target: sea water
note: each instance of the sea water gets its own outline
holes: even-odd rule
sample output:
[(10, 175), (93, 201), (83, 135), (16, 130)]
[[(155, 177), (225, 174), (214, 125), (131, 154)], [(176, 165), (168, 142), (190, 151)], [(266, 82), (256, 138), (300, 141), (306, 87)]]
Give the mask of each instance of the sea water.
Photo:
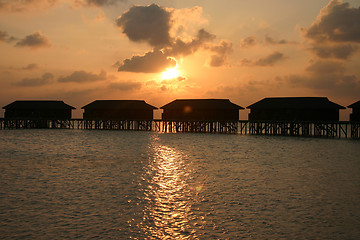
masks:
[(156, 133), (151, 132), (84, 130), (0, 130), (0, 239), (176, 239), (360, 239), (360, 142), (356, 140), (237, 135), (233, 134)]

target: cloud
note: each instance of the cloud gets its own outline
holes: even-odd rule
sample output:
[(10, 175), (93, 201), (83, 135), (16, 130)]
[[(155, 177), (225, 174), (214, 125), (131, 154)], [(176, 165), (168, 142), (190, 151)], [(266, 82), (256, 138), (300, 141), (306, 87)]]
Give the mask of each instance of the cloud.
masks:
[(96, 7), (107, 6), (114, 5), (120, 2), (124, 2), (126, 0), (85, 0), (85, 4), (86, 4), (90, 6), (98, 6)]
[[(217, 36), (203, 29), (198, 30), (195, 37), (184, 37), (182, 31), (187, 28), (183, 25), (186, 21), (180, 20), (180, 24), (175, 22), (179, 17), (180, 11), (190, 16), (195, 13), (196, 17), (201, 12), (201, 8), (196, 7), (192, 9), (182, 10), (178, 10), (161, 7), (155, 4), (146, 6), (135, 6), (131, 8), (126, 12), (116, 19), (116, 25), (122, 29), (124, 34), (133, 42), (146, 42), (154, 49), (141, 56), (137, 55), (129, 59), (125, 59), (122, 63), (117, 62), (114, 66), (118, 67), (118, 71), (140, 72), (147, 73), (155, 73), (160, 72), (167, 68), (176, 66), (176, 58), (190, 55), (201, 49), (213, 53), (210, 62), (210, 66), (223, 66), (226, 62), (227, 56), (232, 50), (232, 44), (227, 41), (222, 41), (217, 44), (212, 43)], [(172, 26), (181, 32), (181, 36), (171, 37), (169, 32), (174, 32)]]
[(177, 38), (171, 45), (164, 50), (165, 54), (172, 57), (185, 56), (193, 54), (201, 49), (208, 51), (212, 53), (210, 61), (210, 67), (219, 67), (225, 65), (227, 58), (228, 54), (230, 54), (233, 50), (231, 42), (223, 40), (216, 44), (212, 42), (216, 39), (216, 35), (213, 34), (201, 28), (197, 33), (197, 35), (192, 40), (187, 42), (181, 39), (182, 38)]
[(149, 43), (152, 47), (162, 47), (166, 46), (170, 44), (172, 40), (169, 33), (171, 26), (171, 13), (166, 10), (166, 9), (154, 4), (147, 6), (135, 6), (131, 7), (128, 11), (121, 15), (116, 21), (116, 25), (122, 29), (124, 34), (132, 41), (137, 42), (145, 42)]
[(309, 72), (314, 75), (330, 77), (328, 76), (338, 76), (343, 75), (343, 74), (345, 71), (344, 65), (340, 62), (334, 61), (318, 61), (311, 63), (306, 69), (307, 72)]
[(241, 40), (240, 45), (241, 48), (248, 48), (256, 45), (257, 44), (257, 40), (255, 36), (251, 36), (247, 37)]
[(208, 23), (208, 21), (203, 15), (203, 8), (200, 6), (195, 6), (191, 8), (174, 9), (166, 8), (170, 13), (171, 11), (171, 16), (172, 26), (170, 31), (170, 35), (173, 36), (179, 37), (183, 39), (191, 39), (194, 33), (198, 32), (199, 28)]
[(358, 97), (360, 90), (360, 79), (354, 75), (350, 75), (346, 73), (346, 69), (342, 61), (323, 60), (313, 62), (306, 68), (306, 72), (302, 75), (290, 75), (283, 78), (290, 86), (295, 87), (304, 87), (312, 89), (322, 93), (335, 95), (338, 96), (349, 96)]
[(301, 87), (313, 90), (322, 94), (328, 94), (345, 97), (358, 97), (360, 90), (360, 81), (359, 76), (348, 72), (346, 68), (346, 61), (358, 51), (360, 46), (360, 8), (351, 8), (349, 3), (344, 3), (340, 0), (331, 0), (328, 5), (321, 10), (316, 19), (308, 28), (301, 29), (304, 37), (311, 46), (307, 49), (315, 56), (306, 68), (303, 74), (285, 76), (283, 80), (291, 86), (297, 88)]
[(0, 30), (0, 42), (4, 42), (9, 43), (16, 40), (16, 38), (12, 36), (11, 36), (5, 31)]
[(349, 44), (337, 44), (333, 45), (315, 45), (310, 49), (314, 54), (320, 58), (325, 58), (342, 59), (344, 60), (349, 58), (350, 56), (354, 55), (359, 48), (357, 45)]
[(127, 0), (0, 0), (0, 11), (15, 12), (19, 12), (28, 11), (34, 9), (47, 9), (53, 7), (59, 3), (66, 3), (70, 2), (74, 7), (102, 7), (114, 5), (121, 2), (125, 2)]
[(176, 66), (176, 60), (167, 56), (163, 52), (158, 50), (154, 50), (154, 51), (146, 53), (145, 55), (141, 56), (134, 56), (130, 59), (127, 59), (122, 62), (119, 66), (118, 71), (138, 72), (147, 73), (155, 73), (160, 72), (167, 68), (174, 67)]
[(225, 65), (227, 59), (227, 55), (233, 51), (231, 43), (226, 41), (220, 41), (222, 42), (218, 45), (211, 47), (211, 51), (217, 54), (211, 56), (211, 59), (210, 66), (215, 67), (219, 67)]
[(289, 41), (284, 39), (278, 40), (273, 39), (272, 37), (266, 36), (265, 38), (265, 42), (268, 44), (276, 45), (289, 44), (294, 44), (297, 42), (293, 41)]
[(329, 41), (334, 42), (355, 42), (360, 43), (360, 6), (358, 9), (350, 7), (349, 3), (344, 3), (340, 0), (332, 0), (326, 7), (321, 10), (314, 23), (307, 29), (303, 29), (306, 38), (319, 42)]
[(20, 40), (14, 45), (17, 47), (29, 47), (35, 49), (45, 47), (50, 47), (51, 45), (51, 43), (49, 39), (44, 36), (39, 32), (33, 32), (35, 33), (31, 34)]
[(32, 70), (37, 69), (40, 67), (36, 64), (32, 63), (33, 64), (28, 64), (28, 65), (22, 68), (22, 70), (27, 70), (31, 71)]
[(281, 60), (282, 60), (286, 57), (281, 53), (279, 52), (275, 52), (271, 54), (270, 54), (267, 56), (266, 57), (255, 60), (251, 60), (245, 59), (241, 60), (241, 65), (246, 66), (273, 66), (273, 65)]
[(304, 37), (309, 40), (313, 47), (309, 49), (317, 57), (325, 59), (336, 59), (345, 60), (354, 55), (358, 51), (360, 42), (360, 6), (358, 9), (350, 7), (349, 3), (344, 3), (340, 0), (332, 0), (327, 6), (322, 9), (316, 19), (309, 28), (302, 29)]
[(264, 58), (262, 58), (258, 59), (255, 63), (255, 65), (260, 66), (271, 66), (275, 64), (277, 62), (283, 59), (284, 59), (284, 55), (282, 53), (278, 52), (275, 52), (269, 55)]
[(45, 9), (53, 6), (58, 2), (62, 0), (13, 0), (3, 0), (1, 1), (0, 2), (0, 11), (16, 12), (20, 12), (25, 11), (31, 9)]
[(128, 81), (126, 82), (117, 82), (109, 84), (109, 88), (118, 90), (123, 91), (129, 91), (141, 89), (142, 85), (142, 83), (133, 81)]
[(107, 75), (105, 71), (102, 70), (99, 74), (95, 74), (83, 71), (75, 71), (71, 74), (68, 76), (62, 77), (64, 76), (62, 76), (58, 78), (58, 82), (71, 82), (82, 83), (100, 81), (105, 80), (107, 79)]
[(210, 33), (203, 29), (200, 29), (197, 34), (197, 36), (190, 41), (186, 42), (179, 38), (167, 48), (165, 49), (165, 53), (166, 55), (175, 57), (178, 56), (186, 56), (192, 54), (198, 50), (199, 48), (203, 47), (209, 42), (213, 41), (216, 37), (216, 36)]
[(53, 74), (49, 73), (44, 73), (41, 78), (26, 78), (19, 82), (18, 82), (14, 84), (18, 86), (29, 87), (42, 86), (46, 85), (50, 83), (54, 80), (54, 78)]

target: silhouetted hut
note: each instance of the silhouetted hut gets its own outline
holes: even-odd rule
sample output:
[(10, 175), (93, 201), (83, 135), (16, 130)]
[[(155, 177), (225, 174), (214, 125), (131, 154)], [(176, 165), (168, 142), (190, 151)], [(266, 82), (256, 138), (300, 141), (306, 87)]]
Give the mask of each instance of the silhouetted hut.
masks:
[(250, 121), (322, 121), (339, 121), (339, 110), (346, 108), (328, 100), (328, 98), (324, 97), (282, 97), (280, 98), (265, 98), (247, 107), (247, 109), (250, 109), (249, 118)]
[(67, 119), (71, 119), (71, 114), (73, 109), (75, 108), (67, 104), (62, 101), (15, 101), (3, 107), (5, 110), (4, 117), (8, 119), (46, 119), (50, 120), (54, 119), (59, 120)]
[(235, 121), (239, 120), (239, 110), (244, 108), (237, 105), (231, 102), (227, 99), (179, 99), (171, 102), (159, 108), (164, 110), (162, 116), (162, 120), (190, 120), (213, 121), (220, 121), (222, 120)]
[(348, 108), (352, 108), (352, 113), (350, 115), (350, 121), (359, 121), (360, 123), (360, 100), (348, 106)]
[(153, 110), (158, 108), (148, 104), (142, 100), (97, 100), (81, 108), (84, 109), (83, 119), (114, 120), (153, 120)]

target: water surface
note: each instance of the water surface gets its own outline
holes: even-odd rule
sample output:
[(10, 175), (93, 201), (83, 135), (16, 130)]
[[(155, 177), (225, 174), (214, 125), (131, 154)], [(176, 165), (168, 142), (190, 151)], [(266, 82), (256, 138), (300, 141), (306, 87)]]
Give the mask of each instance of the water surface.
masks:
[(1, 130), (0, 135), (0, 230), (3, 239), (61, 239), (65, 238), (160, 239), (360, 239), (360, 141), (349, 140), (231, 135), (221, 134), (193, 134), (187, 133), (165, 134), (149, 132), (63, 130)]

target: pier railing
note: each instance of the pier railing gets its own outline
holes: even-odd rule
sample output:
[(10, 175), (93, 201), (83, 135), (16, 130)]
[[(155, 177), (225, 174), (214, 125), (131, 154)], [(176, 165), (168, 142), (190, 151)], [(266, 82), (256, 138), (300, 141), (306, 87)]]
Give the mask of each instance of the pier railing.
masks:
[(258, 135), (272, 135), (291, 136), (314, 137), (343, 138), (360, 139), (360, 122), (337, 121), (335, 122), (314, 122), (280, 121), (247, 121), (243, 120), (237, 121), (202, 121), (194, 120), (190, 121), (164, 120), (98, 120), (76, 119), (67, 119), (63, 120), (55, 119), (42, 120), (36, 119), (8, 119), (0, 118), (0, 129), (72, 129), (123, 130), (146, 131), (167, 132), (171, 133), (182, 132), (211, 133), (228, 133)]

